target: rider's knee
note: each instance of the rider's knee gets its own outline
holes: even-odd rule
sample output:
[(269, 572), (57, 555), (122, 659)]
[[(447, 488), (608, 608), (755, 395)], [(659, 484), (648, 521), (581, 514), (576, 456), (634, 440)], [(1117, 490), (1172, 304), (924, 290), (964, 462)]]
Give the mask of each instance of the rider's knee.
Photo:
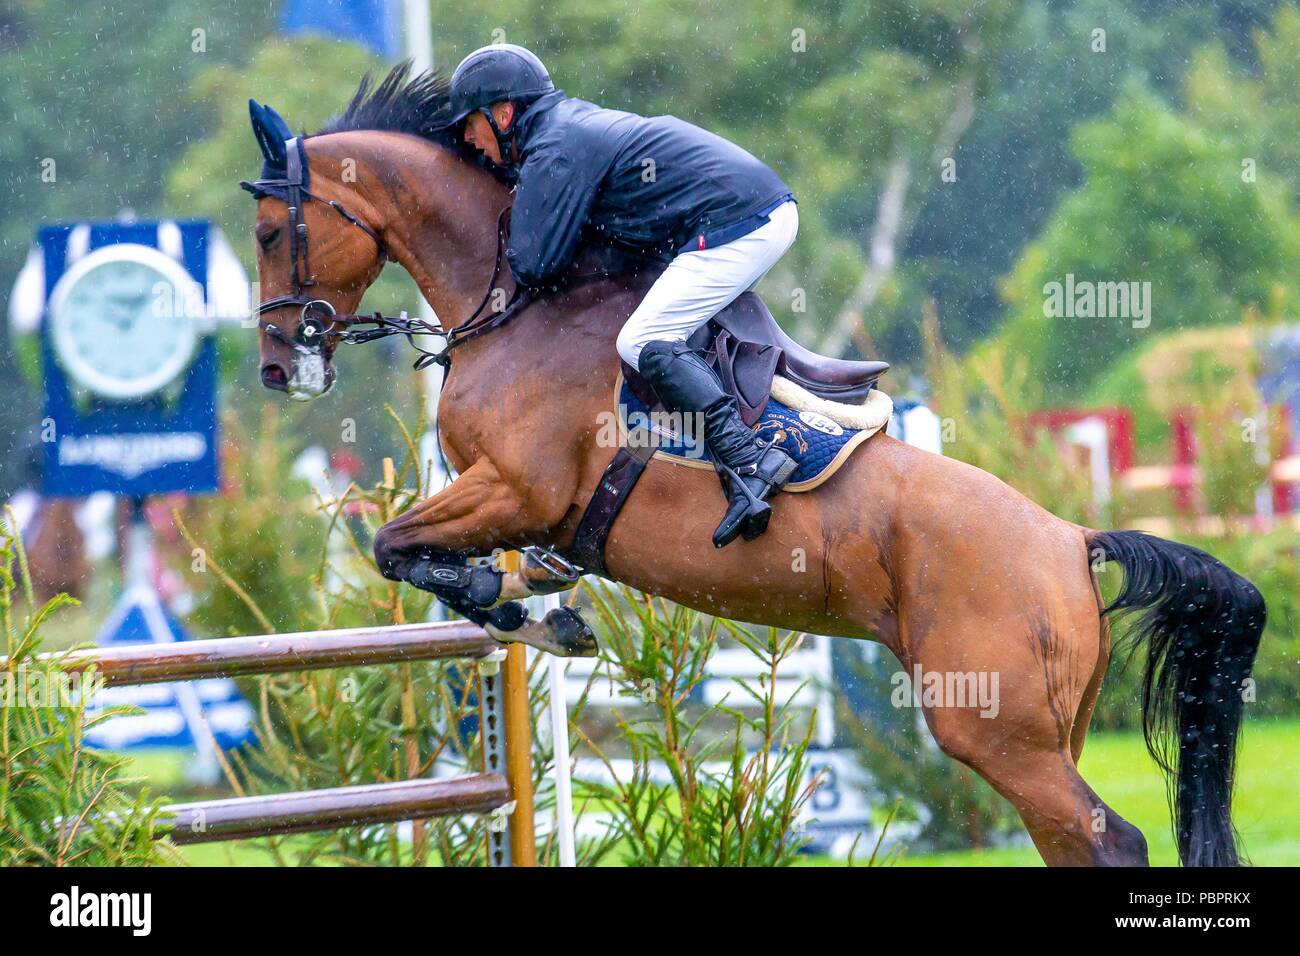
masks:
[(654, 384), (659, 380), (673, 363), (675, 355), (685, 344), (662, 339), (656, 339), (643, 343), (639, 351), (638, 364), (634, 366), (642, 376)]
[(641, 351), (644, 344), (640, 336), (629, 323), (624, 325), (616, 338), (616, 349), (622, 360), (634, 369), (637, 369)]

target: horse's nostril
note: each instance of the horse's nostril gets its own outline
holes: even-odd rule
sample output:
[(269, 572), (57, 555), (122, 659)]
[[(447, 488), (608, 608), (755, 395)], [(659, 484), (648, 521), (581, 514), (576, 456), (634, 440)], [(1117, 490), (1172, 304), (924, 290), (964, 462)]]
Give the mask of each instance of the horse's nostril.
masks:
[(287, 391), (288, 377), (282, 366), (274, 363), (268, 363), (261, 368), (261, 380), (263, 385), (268, 388), (281, 391)]

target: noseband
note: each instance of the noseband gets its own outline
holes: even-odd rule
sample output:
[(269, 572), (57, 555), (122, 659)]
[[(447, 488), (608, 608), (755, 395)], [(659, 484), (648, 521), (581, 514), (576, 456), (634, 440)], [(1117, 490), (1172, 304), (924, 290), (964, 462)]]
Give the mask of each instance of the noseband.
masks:
[[(253, 182), (241, 181), (240, 186), (258, 199), (268, 195), (286, 202), (289, 214), (292, 293), (273, 297), (258, 304), (259, 327), (267, 336), (298, 351), (329, 357), (336, 343), (360, 344), (393, 335), (403, 335), (421, 355), (414, 367), (420, 370), (435, 362), (449, 367), (451, 349), (463, 342), (503, 324), (526, 305), (530, 298), (521, 287), (506, 308), (480, 320), (501, 273), (507, 241), (510, 206), (503, 210), (498, 221), (496, 262), (486, 293), (470, 317), (448, 331), (402, 312), (397, 318), (377, 312), (369, 315), (340, 314), (329, 301), (313, 297), (306, 291), (317, 283), (308, 259), (308, 228), (303, 216), (303, 203), (312, 200), (325, 204), (362, 231), (375, 243), (382, 263), (391, 258), (380, 235), (336, 200), (325, 200), (310, 192), (307, 157), (301, 136), (285, 140), (285, 176), (280, 179), (263, 178)], [(261, 317), (286, 306), (301, 306), (299, 326), (292, 336)], [(439, 335), (447, 341), (439, 353), (422, 348), (413, 338), (417, 335)]]

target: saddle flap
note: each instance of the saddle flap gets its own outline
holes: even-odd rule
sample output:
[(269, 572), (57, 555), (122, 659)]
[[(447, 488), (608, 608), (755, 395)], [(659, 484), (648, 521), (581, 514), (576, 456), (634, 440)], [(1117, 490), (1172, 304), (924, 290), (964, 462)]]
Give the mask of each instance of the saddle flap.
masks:
[(772, 380), (782, 356), (782, 350), (775, 346), (748, 341), (739, 341), (723, 328), (715, 337), (713, 351), (719, 376), (726, 391), (737, 398), (741, 418), (747, 426), (753, 427), (761, 417), (769, 401)]
[(805, 348), (785, 334), (760, 297), (750, 290), (739, 296), (711, 320), (714, 326), (724, 329), (737, 340), (773, 346), (781, 351), (777, 372), (819, 397), (843, 403), (858, 403), (863, 401), (881, 374), (890, 367), (884, 362), (845, 360), (817, 354)]
[[(737, 399), (741, 418), (747, 426), (753, 427), (762, 415), (770, 398), (772, 381), (784, 355), (780, 348), (772, 345), (738, 340), (726, 330), (707, 322), (689, 338), (687, 344), (702, 354), (704, 359), (717, 373), (724, 390)], [(625, 380), (637, 398), (652, 409), (661, 408), (662, 404), (651, 386), (630, 366), (624, 361), (621, 366)]]
[(620, 362), (623, 378), (637, 399), (650, 409), (656, 409), (662, 406), (652, 386), (640, 375), (638, 371), (625, 362)]

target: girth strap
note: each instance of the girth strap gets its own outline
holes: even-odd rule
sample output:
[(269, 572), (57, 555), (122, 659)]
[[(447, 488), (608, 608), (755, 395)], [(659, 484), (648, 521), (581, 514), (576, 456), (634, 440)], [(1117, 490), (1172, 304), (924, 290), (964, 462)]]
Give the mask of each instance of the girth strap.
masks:
[(646, 429), (632, 429), (628, 434), (629, 441), (617, 451), (609, 466), (605, 470), (580, 520), (572, 542), (567, 549), (560, 549), (565, 557), (589, 573), (605, 574), (604, 554), (607, 540), (617, 517), (655, 451), (653, 437)]

